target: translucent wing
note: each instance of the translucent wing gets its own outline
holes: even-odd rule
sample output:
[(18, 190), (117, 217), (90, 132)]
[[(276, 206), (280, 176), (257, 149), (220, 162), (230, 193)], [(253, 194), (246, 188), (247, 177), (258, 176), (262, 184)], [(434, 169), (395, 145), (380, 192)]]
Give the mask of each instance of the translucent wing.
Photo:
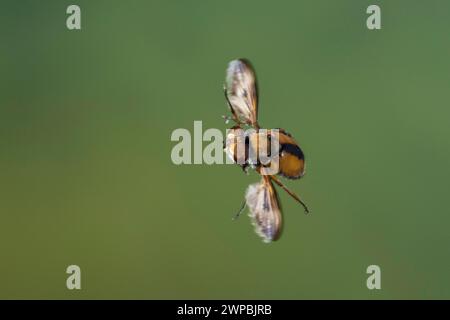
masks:
[(237, 121), (243, 123), (253, 126), (257, 126), (257, 118), (258, 98), (256, 78), (255, 72), (250, 63), (250, 62), (244, 59), (237, 59), (239, 60), (234, 60), (229, 63), (226, 73), (226, 93), (230, 106), (232, 112), (235, 116)]
[(261, 236), (264, 242), (269, 242), (277, 240), (281, 234), (282, 224), (282, 217), (277, 194), (275, 189), (273, 186), (269, 176), (265, 176), (260, 183), (253, 184), (249, 186), (246, 192), (246, 203), (250, 210), (249, 215), (255, 228), (256, 233)]

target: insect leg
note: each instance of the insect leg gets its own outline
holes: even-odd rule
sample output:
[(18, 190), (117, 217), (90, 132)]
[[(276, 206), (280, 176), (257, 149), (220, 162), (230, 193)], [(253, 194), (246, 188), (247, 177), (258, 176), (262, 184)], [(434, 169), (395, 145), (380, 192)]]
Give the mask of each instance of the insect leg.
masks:
[(285, 185), (274, 176), (270, 176), (271, 179), (284, 190), (292, 197), (304, 207), (305, 213), (309, 213), (309, 210), (305, 203), (294, 193), (288, 189)]
[(241, 206), (241, 207), (237, 213), (232, 219), (232, 220), (236, 220), (238, 217), (239, 219), (239, 217), (245, 208), (246, 206), (246, 201), (245, 198)]
[(249, 166), (246, 162), (245, 164), (241, 166), (242, 169), (244, 173), (248, 175), (249, 174), (248, 170), (249, 172)]

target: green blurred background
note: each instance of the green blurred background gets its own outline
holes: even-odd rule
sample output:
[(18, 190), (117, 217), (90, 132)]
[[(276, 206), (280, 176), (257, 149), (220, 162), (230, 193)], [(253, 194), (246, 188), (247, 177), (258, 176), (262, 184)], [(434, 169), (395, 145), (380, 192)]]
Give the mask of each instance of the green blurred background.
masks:
[[(52, 298), (199, 299), (408, 298), (450, 298), (449, 204), (450, 158), (450, 40), (450, 2), (440, 1), (124, 1), (7, 1), (0, 3), (0, 298)], [(307, 156), (307, 174), (303, 180), (285, 183), (304, 198), (313, 212), (308, 216), (287, 194), (280, 192), (286, 223), (281, 241), (269, 245), (261, 243), (245, 215), (235, 222), (230, 220), (241, 203), (246, 186), (259, 180), (256, 174), (244, 175), (238, 167), (229, 165), (174, 165), (171, 161), (171, 132), (178, 127), (193, 130), (193, 120), (203, 120), (203, 128), (227, 128), (220, 116), (227, 112), (222, 90), (227, 61), (239, 57), (249, 57), (258, 72), (260, 88), (260, 123), (266, 127), (282, 127), (295, 136)], [(366, 27), (366, 6), (376, 3), (382, 8), (382, 30), (370, 32)], [(66, 30), (66, 7), (75, 2), (82, 10), (82, 31)], [(67, 265), (78, 264), (82, 271), (82, 290), (69, 291), (65, 286)], [(366, 286), (366, 268), (373, 263), (382, 269), (382, 289), (370, 291)]]

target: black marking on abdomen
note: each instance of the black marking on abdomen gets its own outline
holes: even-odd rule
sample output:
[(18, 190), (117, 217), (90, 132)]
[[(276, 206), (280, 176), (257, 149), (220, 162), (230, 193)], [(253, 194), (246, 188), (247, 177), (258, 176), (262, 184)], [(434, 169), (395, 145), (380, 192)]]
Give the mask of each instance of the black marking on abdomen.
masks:
[(304, 160), (304, 154), (300, 148), (299, 146), (293, 144), (287, 143), (281, 145), (281, 149), (280, 152), (282, 152), (284, 151), (293, 155), (302, 160)]

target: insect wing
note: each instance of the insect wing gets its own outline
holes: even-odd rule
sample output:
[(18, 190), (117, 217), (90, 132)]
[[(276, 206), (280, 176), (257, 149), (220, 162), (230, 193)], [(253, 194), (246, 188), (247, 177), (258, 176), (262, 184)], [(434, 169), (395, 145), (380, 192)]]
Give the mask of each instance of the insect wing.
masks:
[(256, 126), (257, 122), (258, 94), (257, 89), (256, 76), (254, 70), (249, 62), (244, 59), (237, 59), (239, 60), (234, 60), (229, 63), (226, 73), (226, 93), (233, 112), (236, 116), (238, 121), (249, 125)]
[(282, 224), (282, 215), (278, 197), (275, 189), (269, 177), (264, 177), (260, 183), (253, 184), (249, 186), (246, 192), (246, 203), (249, 208), (249, 215), (255, 228), (256, 233), (261, 236), (264, 242), (269, 242), (277, 240), (281, 234)]

